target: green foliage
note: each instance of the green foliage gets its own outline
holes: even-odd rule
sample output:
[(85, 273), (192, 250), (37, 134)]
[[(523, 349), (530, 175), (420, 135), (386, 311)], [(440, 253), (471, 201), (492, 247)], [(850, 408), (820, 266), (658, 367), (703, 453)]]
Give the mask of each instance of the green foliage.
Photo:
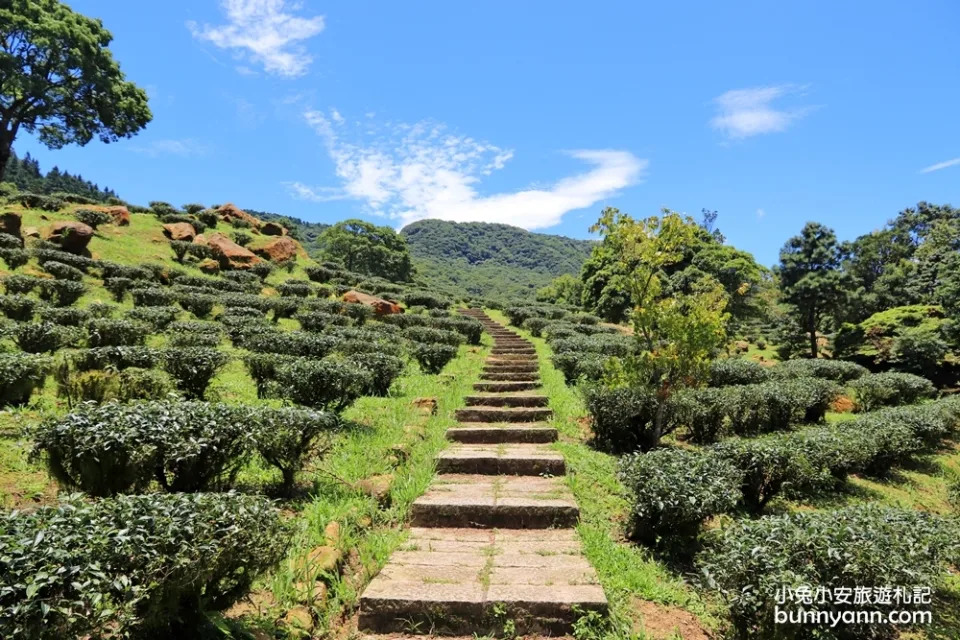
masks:
[(96, 230), (99, 226), (111, 223), (113, 219), (111, 215), (103, 211), (88, 209), (77, 209), (74, 213), (74, 217), (80, 222), (89, 226)]
[(27, 250), (16, 248), (0, 248), (0, 258), (5, 262), (9, 269), (15, 270), (24, 265), (29, 261), (30, 254)]
[(369, 371), (349, 361), (333, 358), (327, 358), (319, 360), (308, 358), (294, 358), (277, 366), (276, 371), (277, 382), (284, 395), (297, 404), (333, 412), (339, 412), (346, 408), (371, 387), (371, 376)]
[(321, 332), (333, 326), (344, 326), (349, 324), (349, 318), (343, 315), (315, 311), (297, 314), (296, 318), (302, 329), (308, 331)]
[(779, 363), (769, 370), (772, 378), (779, 379), (804, 378), (811, 377), (842, 382), (847, 382), (858, 379), (869, 372), (865, 367), (851, 362), (836, 360), (814, 359), (796, 359)]
[(135, 305), (139, 307), (152, 307), (171, 306), (176, 300), (176, 296), (174, 292), (155, 286), (150, 286), (141, 288), (135, 288), (130, 291)]
[(708, 452), (673, 449), (659, 449), (646, 453), (633, 453), (621, 459), (618, 476), (631, 495), (630, 536), (650, 546), (681, 544), (697, 537), (701, 524), (708, 518), (732, 510), (740, 498), (741, 472), (728, 462)]
[(4, 277), (3, 282), (5, 294), (26, 294), (31, 292), (39, 287), (43, 283), (44, 279), (32, 276), (20, 274), (15, 274)]
[(235, 231), (232, 235), (235, 243), (241, 247), (245, 247), (249, 245), (254, 239), (252, 235), (243, 231)]
[(51, 367), (52, 362), (49, 357), (23, 353), (0, 353), (0, 406), (19, 406), (27, 403), (34, 389), (41, 387)]
[(189, 398), (201, 400), (212, 379), (231, 359), (229, 354), (210, 347), (190, 347), (178, 348), (174, 347), (165, 349), (162, 353), (162, 357), (164, 369), (176, 380), (178, 388)]
[(450, 345), (455, 347), (463, 344), (464, 340), (462, 336), (457, 332), (423, 326), (414, 326), (406, 329), (403, 332), (404, 337), (417, 343), (428, 344), (441, 344)]
[(390, 387), (403, 371), (405, 367), (404, 360), (396, 356), (383, 353), (367, 353), (351, 358), (354, 363), (369, 373), (369, 386), (365, 391), (365, 395), (384, 397), (388, 396)]
[(230, 494), (122, 496), (89, 503), (74, 495), (57, 505), (27, 512), (13, 511), (0, 517), (0, 554), (4, 559), (4, 571), (0, 573), (0, 635), (6, 638), (48, 640), (79, 637), (184, 637), (204, 612), (226, 608), (244, 594), (256, 578), (279, 562), (286, 552), (290, 532), (271, 502), (261, 497)]
[[(918, 585), (936, 587), (942, 584), (949, 561), (957, 552), (956, 524), (924, 512), (867, 506), (860, 506), (835, 511), (809, 512), (739, 521), (716, 532), (707, 549), (698, 559), (708, 586), (719, 591), (730, 605), (736, 637), (793, 638), (806, 637), (855, 639), (891, 632), (891, 628), (880, 629), (857, 625), (821, 626), (803, 628), (776, 624), (773, 612), (778, 591), (786, 586), (869, 588), (902, 586), (908, 588)], [(821, 609), (890, 610), (898, 605), (852, 604), (847, 605), (827, 603)]]
[(316, 265), (312, 265), (305, 268), (308, 278), (312, 281), (318, 283), (326, 283), (337, 274), (337, 270), (327, 268), (323, 266)]
[(95, 261), (88, 257), (71, 253), (54, 248), (35, 248), (33, 252), (42, 267), (49, 262), (54, 261), (69, 265), (85, 273), (96, 265)]
[(209, 316), (217, 302), (217, 298), (213, 295), (198, 293), (181, 293), (177, 295), (177, 302), (186, 310), (192, 313), (199, 318), (205, 318)]
[(115, 392), (116, 399), (121, 402), (129, 402), (137, 400), (162, 400), (176, 394), (176, 386), (174, 380), (164, 371), (142, 368), (131, 367), (120, 370), (117, 374), (117, 384)]
[(288, 280), (277, 286), (277, 291), (283, 296), (292, 296), (304, 298), (308, 296), (312, 293), (313, 287), (308, 281)]
[[(58, 211), (64, 207), (65, 203), (61, 198), (32, 193), (24, 192), (12, 196), (7, 199), (11, 203), (16, 203), (30, 209), (37, 209), (50, 212), (54, 212)], [(0, 158), (10, 153), (10, 146), (4, 147), (0, 145)]]
[(170, 306), (145, 306), (134, 308), (127, 312), (127, 318), (133, 321), (144, 323), (152, 327), (155, 332), (164, 329), (177, 318), (181, 311), (180, 307)]
[(651, 449), (649, 435), (657, 409), (657, 403), (654, 394), (648, 389), (639, 387), (631, 388), (610, 388), (600, 385), (589, 385), (582, 390), (587, 410), (592, 418), (592, 430), (594, 434), (594, 446), (613, 453), (627, 453), (640, 449), (644, 451)]
[(532, 317), (527, 319), (522, 323), (522, 327), (528, 330), (535, 337), (542, 337), (542, 331), (551, 321), (545, 318), (536, 317)]
[(43, 321), (51, 322), (57, 325), (75, 327), (85, 324), (92, 316), (91, 312), (87, 309), (68, 307), (61, 308), (57, 307), (48, 307), (40, 309), (40, 316)]
[(74, 336), (69, 329), (49, 322), (19, 323), (13, 330), (13, 340), (22, 351), (30, 353), (51, 353), (68, 344)]
[(770, 377), (769, 369), (754, 361), (737, 358), (725, 358), (713, 361), (710, 366), (709, 385), (715, 387), (734, 385), (753, 384), (767, 381)]
[(430, 309), (446, 309), (452, 304), (450, 300), (428, 292), (420, 291), (413, 291), (405, 294), (401, 297), (402, 301), (408, 306), (421, 306)]
[(912, 374), (888, 372), (887, 373), (869, 374), (860, 377), (851, 383), (850, 387), (854, 392), (857, 411), (870, 411), (881, 406), (894, 405), (912, 404), (921, 399), (932, 397), (936, 392), (934, 385), (927, 379)]
[(115, 346), (137, 346), (144, 345), (147, 336), (151, 328), (146, 324), (130, 320), (103, 318), (90, 319), (86, 324), (88, 345), (93, 348)]
[(76, 281), (82, 281), (84, 274), (79, 269), (63, 263), (55, 261), (48, 261), (43, 264), (44, 270), (58, 279)]
[(104, 288), (110, 293), (117, 302), (121, 302), (124, 300), (126, 293), (134, 285), (134, 281), (125, 277), (111, 277), (104, 279), (103, 284)]
[(355, 219), (340, 222), (324, 230), (317, 240), (324, 258), (344, 265), (348, 271), (374, 276), (397, 282), (409, 281), (413, 273), (413, 269), (406, 239), (388, 226), (378, 227), (370, 223)]
[(296, 473), (302, 468), (309, 456), (324, 452), (330, 448), (334, 436), (343, 425), (336, 414), (295, 408), (283, 408), (281, 409), (263, 409), (255, 412), (257, 431), (255, 438), (257, 451), (268, 463), (281, 471), (284, 489), (288, 490), (293, 487)]
[(552, 280), (548, 286), (538, 289), (536, 293), (536, 300), (539, 302), (546, 302), (554, 304), (566, 305), (580, 307), (583, 289), (583, 284), (580, 279), (570, 274), (562, 274)]
[(42, 299), (60, 307), (70, 306), (80, 298), (87, 291), (87, 287), (81, 282), (70, 280), (44, 280), (40, 286), (39, 294)]
[(414, 342), (410, 348), (411, 355), (418, 363), (423, 371), (428, 374), (437, 374), (457, 355), (458, 347), (449, 344), (435, 343)]
[(141, 346), (108, 346), (78, 351), (73, 357), (73, 364), (79, 370), (83, 371), (87, 370), (112, 368), (118, 370), (123, 370), (127, 368), (152, 369), (160, 359), (161, 353), (154, 348)]
[(7, 294), (0, 297), (0, 311), (7, 317), (18, 322), (29, 322), (34, 316), (40, 306), (40, 301), (22, 294)]
[(768, 437), (747, 439), (732, 439), (714, 446), (711, 450), (715, 455), (742, 472), (742, 483), (740, 491), (744, 505), (752, 514), (760, 514), (769, 502), (791, 484), (802, 484), (804, 476), (810, 468), (803, 456), (798, 454), (790, 439), (776, 435)]

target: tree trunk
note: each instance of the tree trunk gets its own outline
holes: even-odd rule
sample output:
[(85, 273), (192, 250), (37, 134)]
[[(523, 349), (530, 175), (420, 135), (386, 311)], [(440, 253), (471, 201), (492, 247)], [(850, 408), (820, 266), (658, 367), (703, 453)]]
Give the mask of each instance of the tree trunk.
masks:
[(0, 131), (0, 182), (2, 182), (4, 178), (7, 164), (12, 154), (12, 140), (8, 140), (6, 135)]
[(818, 357), (818, 349), (816, 331), (816, 325), (814, 312), (812, 310), (808, 315), (808, 329), (811, 351), (811, 356), (814, 360)]

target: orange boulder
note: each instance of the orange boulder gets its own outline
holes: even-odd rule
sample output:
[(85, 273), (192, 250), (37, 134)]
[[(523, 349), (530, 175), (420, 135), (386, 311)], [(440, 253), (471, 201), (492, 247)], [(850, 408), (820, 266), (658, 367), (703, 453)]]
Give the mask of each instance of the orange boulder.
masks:
[(222, 233), (216, 232), (204, 238), (205, 244), (209, 247), (214, 258), (219, 262), (222, 269), (245, 269), (260, 262), (260, 258), (249, 250), (235, 243)]
[(254, 253), (265, 259), (275, 262), (280, 262), (296, 258), (300, 248), (298, 242), (287, 236), (281, 236), (267, 243), (267, 244), (253, 249)]
[(353, 290), (345, 293), (342, 298), (343, 301), (353, 303), (364, 304), (371, 307), (375, 315), (379, 316), (403, 313), (403, 309), (398, 305), (387, 300)]

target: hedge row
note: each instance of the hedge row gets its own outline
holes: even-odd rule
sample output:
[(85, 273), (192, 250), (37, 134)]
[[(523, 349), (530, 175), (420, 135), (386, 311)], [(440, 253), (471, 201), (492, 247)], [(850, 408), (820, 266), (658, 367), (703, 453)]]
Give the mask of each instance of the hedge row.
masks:
[(855, 363), (840, 360), (808, 359), (791, 360), (779, 363), (772, 367), (766, 367), (754, 361), (738, 358), (723, 358), (712, 362), (710, 370), (710, 385), (715, 387), (731, 385), (753, 384), (780, 379), (808, 378), (812, 377), (841, 382), (848, 382), (859, 378), (869, 373), (867, 369)]
[(55, 507), (45, 507), (29, 512), (12, 511), (0, 517), (0, 637), (38, 640), (84, 637), (183, 637), (191, 632), (190, 625), (207, 611), (226, 609), (245, 594), (255, 578), (284, 558), (290, 535), (276, 508), (264, 498), (231, 494), (152, 494), (118, 497), (89, 502), (72, 496)]

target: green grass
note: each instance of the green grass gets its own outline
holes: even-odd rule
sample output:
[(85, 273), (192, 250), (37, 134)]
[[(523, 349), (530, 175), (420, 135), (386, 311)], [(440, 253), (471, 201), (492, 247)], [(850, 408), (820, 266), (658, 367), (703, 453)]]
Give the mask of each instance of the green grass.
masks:
[[(587, 413), (576, 390), (566, 385), (562, 374), (552, 366), (550, 348), (543, 339), (532, 337), (526, 330), (510, 327), (534, 343), (539, 357), (543, 392), (549, 396), (554, 415), (552, 422), (560, 434), (560, 440), (555, 446), (565, 457), (567, 468), (566, 479), (580, 507), (580, 522), (578, 529), (586, 556), (596, 570), (609, 602), (612, 626), (608, 634), (621, 636), (630, 634), (638, 624), (632, 603), (638, 599), (681, 608), (697, 616), (706, 629), (716, 631), (722, 624), (719, 606), (706, 599), (687, 583), (681, 575), (656, 558), (645, 548), (632, 544), (623, 538), (623, 531), (629, 512), (629, 504), (625, 490), (616, 477), (617, 457), (591, 449), (586, 443), (587, 434), (583, 426)], [(489, 317), (506, 325), (508, 321), (502, 313), (487, 309)]]

